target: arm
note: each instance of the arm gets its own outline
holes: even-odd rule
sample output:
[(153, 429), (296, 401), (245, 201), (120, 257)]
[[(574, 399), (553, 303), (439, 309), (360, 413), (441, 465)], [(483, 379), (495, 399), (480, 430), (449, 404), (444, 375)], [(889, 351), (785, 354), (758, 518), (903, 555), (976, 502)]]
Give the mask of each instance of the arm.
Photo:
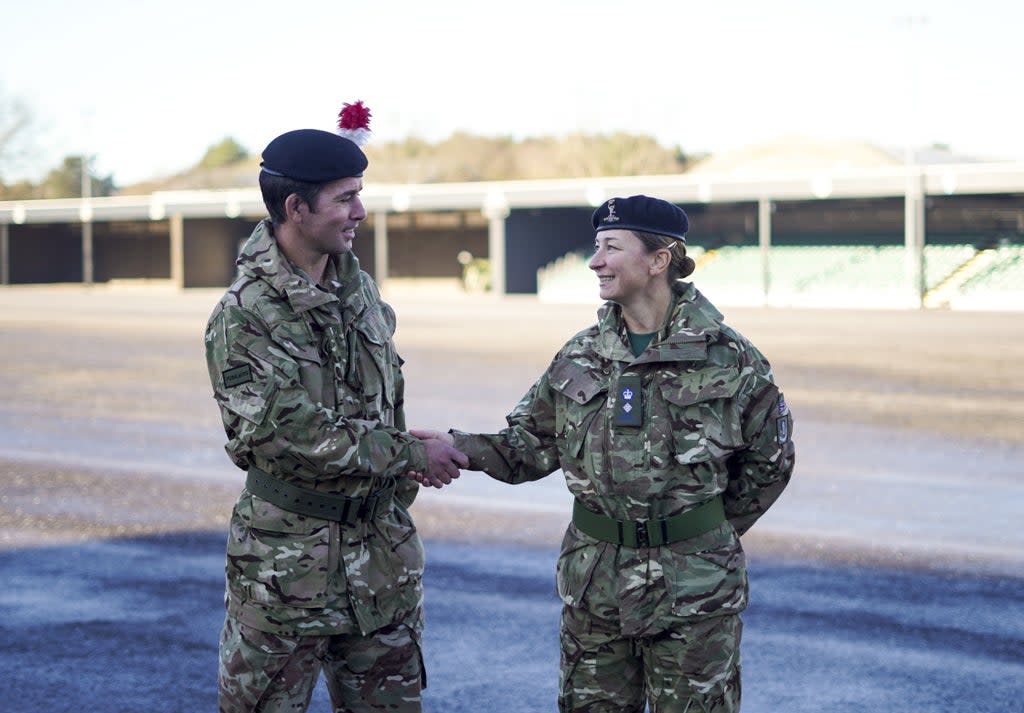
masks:
[(743, 413), (742, 429), (745, 448), (733, 454), (728, 461), (729, 483), (724, 496), (726, 515), (741, 536), (757, 521), (779, 497), (789, 482), (795, 463), (795, 449), (792, 439), (793, 422), (789, 409), (782, 394), (773, 382), (770, 373), (754, 375), (753, 397)]
[(207, 363), (214, 392), (229, 440), (227, 448), (236, 464), (245, 469), (255, 458), (266, 463), (275, 470), (310, 480), (342, 476), (399, 476), (410, 470), (428, 470), (427, 454), (424, 445), (409, 434), (375, 421), (347, 418), (335, 410), (314, 403), (301, 382), (299, 364), (291, 353), (273, 340), (268, 326), (255, 314), (238, 306), (227, 306), (211, 318), (206, 334)]
[(469, 469), (483, 471), (495, 479), (512, 484), (536, 480), (548, 475), (560, 466), (554, 432), (554, 395), (544, 374), (507, 417), (508, 427), (495, 434), (473, 434), (453, 429), (447, 434), (413, 430), (414, 435), (439, 437), (469, 457)]

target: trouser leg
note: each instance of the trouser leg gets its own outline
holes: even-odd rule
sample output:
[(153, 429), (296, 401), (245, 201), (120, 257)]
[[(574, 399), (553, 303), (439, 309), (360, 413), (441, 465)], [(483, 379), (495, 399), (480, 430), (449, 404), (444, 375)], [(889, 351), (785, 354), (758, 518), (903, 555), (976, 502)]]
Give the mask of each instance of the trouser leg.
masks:
[(386, 711), (390, 713), (419, 713), (421, 709), (421, 691), (425, 684), (425, 677), (418, 634), (408, 625), (394, 624), (367, 635), (339, 635), (331, 637), (324, 660), (324, 673), (331, 699), (336, 713), (366, 713)]
[(630, 640), (621, 637), (618, 623), (600, 619), (579, 608), (563, 606), (560, 634), (561, 644), (561, 660), (559, 710), (563, 713), (642, 713), (645, 701), (642, 662)]
[(259, 631), (233, 620), (229, 617), (225, 622), (221, 637), (220, 646), (218, 705), (220, 713), (276, 713), (304, 711), (308, 708), (320, 669), (320, 658), (326, 646), (326, 637), (283, 637)]
[(640, 640), (639, 645), (644, 664), (644, 674), (649, 692), (651, 713), (735, 713), (739, 711), (741, 694), (740, 677), (740, 646), (742, 623), (738, 614), (711, 618), (683, 625), (677, 625), (653, 638)]

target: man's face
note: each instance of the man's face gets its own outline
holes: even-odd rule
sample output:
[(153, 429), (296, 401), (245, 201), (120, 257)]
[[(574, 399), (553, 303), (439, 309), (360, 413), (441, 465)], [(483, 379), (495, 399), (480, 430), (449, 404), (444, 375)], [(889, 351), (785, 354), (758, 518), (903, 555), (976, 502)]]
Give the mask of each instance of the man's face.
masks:
[(305, 214), (303, 220), (303, 232), (311, 249), (322, 254), (338, 255), (352, 251), (357, 226), (367, 215), (359, 195), (363, 187), (362, 177), (352, 177), (337, 180), (325, 185), (318, 195), (315, 212), (310, 211)]

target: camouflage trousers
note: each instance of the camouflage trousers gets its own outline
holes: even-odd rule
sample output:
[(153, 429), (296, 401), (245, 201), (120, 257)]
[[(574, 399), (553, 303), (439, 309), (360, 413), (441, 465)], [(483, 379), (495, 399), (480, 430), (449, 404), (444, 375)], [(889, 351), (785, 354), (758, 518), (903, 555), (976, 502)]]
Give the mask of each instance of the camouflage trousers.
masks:
[(405, 624), (395, 624), (367, 635), (347, 634), (328, 636), (285, 637), (260, 631), (227, 617), (221, 636), (219, 672), (219, 713), (272, 713), (306, 711), (322, 670), (335, 713), (365, 713), (383, 711), (394, 713), (419, 713), (421, 709), (421, 690), (426, 683), (418, 635)]
[(622, 638), (618, 622), (602, 620), (581, 608), (564, 606), (561, 624), (561, 671), (559, 709), (562, 713), (643, 713), (647, 704), (651, 713), (736, 713), (740, 707), (740, 644), (742, 625), (740, 617), (734, 614), (675, 625), (655, 636), (639, 638)]

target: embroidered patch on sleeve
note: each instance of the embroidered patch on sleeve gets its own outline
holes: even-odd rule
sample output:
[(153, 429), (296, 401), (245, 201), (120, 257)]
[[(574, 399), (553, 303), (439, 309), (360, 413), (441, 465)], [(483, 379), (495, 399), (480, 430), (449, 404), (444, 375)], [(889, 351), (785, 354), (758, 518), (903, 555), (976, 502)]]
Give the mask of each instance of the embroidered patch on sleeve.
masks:
[(785, 417), (781, 417), (776, 420), (777, 426), (777, 439), (780, 444), (788, 442), (789, 436), (789, 420)]
[(253, 381), (251, 366), (247, 364), (229, 369), (222, 372), (223, 383), (225, 388), (231, 388)]

